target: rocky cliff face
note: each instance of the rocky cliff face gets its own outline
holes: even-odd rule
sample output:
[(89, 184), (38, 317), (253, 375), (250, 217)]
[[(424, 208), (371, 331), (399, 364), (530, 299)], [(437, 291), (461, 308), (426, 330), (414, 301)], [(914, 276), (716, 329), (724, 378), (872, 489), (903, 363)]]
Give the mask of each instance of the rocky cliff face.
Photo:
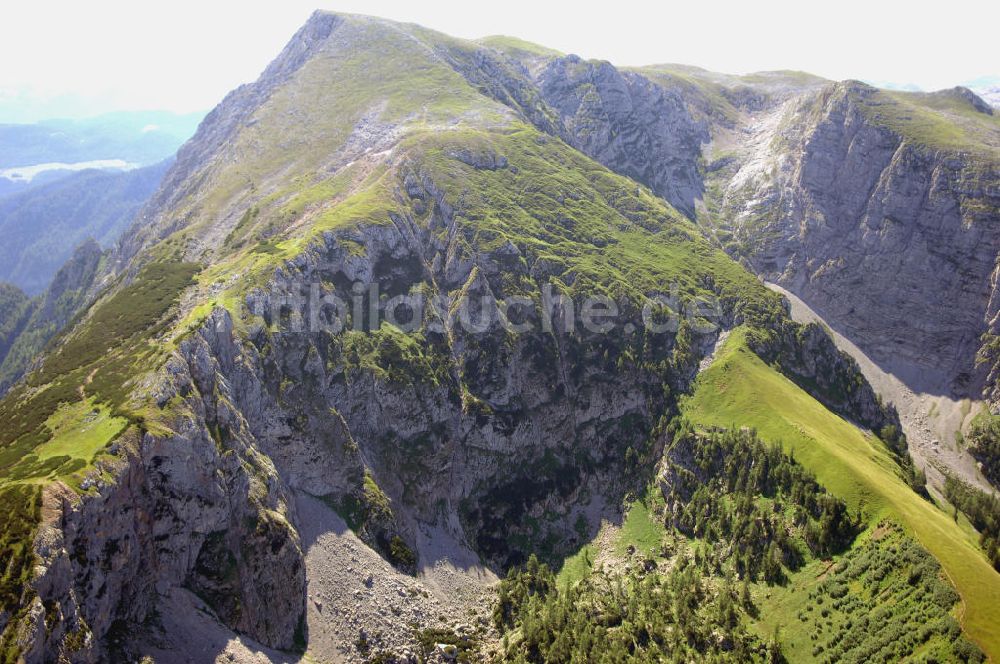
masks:
[[(64, 656), (74, 661), (96, 661), (112, 652), (135, 657), (146, 645), (114, 635), (141, 633), (140, 624), (156, 624), (157, 608), (176, 587), (194, 591), (225, 625), (270, 647), (289, 650), (304, 644), (305, 583), (300, 519), (291, 496), (300, 493), (318, 497), (348, 515), (358, 505), (356, 528), (369, 544), (400, 569), (418, 569), (423, 556), (420, 528), (432, 527), (471, 548), (498, 571), (540, 549), (556, 557), (582, 543), (578, 524), (592, 504), (616, 504), (647, 477), (627, 464), (629, 448), (642, 460), (656, 458), (648, 435), (658, 417), (671, 411), (670, 390), (684, 390), (712, 337), (703, 338), (688, 359), (678, 362), (673, 338), (640, 351), (639, 340), (580, 335), (560, 328), (511, 336), (500, 323), (470, 334), (452, 319), (421, 339), (419, 350), (407, 344), (400, 333), (337, 333), (331, 310), (313, 306), (308, 295), (317, 285), (346, 299), (377, 284), (386, 296), (427, 288), (500, 299), (513, 273), (528, 280), (546, 278), (547, 263), (529, 254), (512, 261), (511, 247), (455, 253), (455, 238), (473, 230), (455, 222), (461, 206), (416, 170), (400, 180), (410, 198), (436, 211), (422, 224), (410, 218), (326, 235), (321, 243), (278, 271), (268, 285), (247, 297), (247, 318), (236, 322), (226, 309), (216, 309), (180, 347), (146, 391), (169, 416), (166, 429), (121, 437), (112, 447), (115, 460), (102, 462), (83, 496), (55, 486), (44, 495), (45, 522), (35, 542), (41, 560), (34, 604), (19, 639), (28, 661)], [(794, 335), (771, 348), (776, 359), (804, 356), (823, 343), (799, 346)], [(826, 368), (798, 366), (802, 376), (826, 375)], [(622, 364), (613, 358), (634, 355), (645, 359)], [(386, 501), (374, 506), (373, 487)], [(410, 551), (416, 561), (400, 558), (400, 550)], [(724, 321), (741, 320), (726, 310)]]
[[(241, 340), (227, 311), (219, 309), (179, 349), (150, 390), (161, 408), (173, 404), (169, 430), (116, 441), (116, 462), (106, 462), (84, 496), (55, 487), (45, 495), (46, 521), (35, 542), (41, 560), (34, 605), (19, 637), (26, 659), (39, 662), (60, 655), (79, 662), (105, 658), (116, 624), (127, 633), (154, 616), (157, 599), (179, 585), (198, 593), (226, 625), (274, 648), (292, 649), (305, 638), (303, 557), (292, 493), (302, 491), (340, 507), (363, 502), (369, 481), (385, 492), (392, 509), (364, 533), (391, 561), (394, 550), (384, 544), (397, 536), (420, 557), (415, 541), (418, 523), (434, 524), (466, 542), (499, 568), (523, 559), (529, 547), (548, 540), (556, 553), (579, 538), (572, 526), (589, 499), (624, 490), (624, 450), (644, 446), (655, 413), (664, 411), (662, 377), (647, 369), (600, 367), (604, 337), (579, 341), (562, 332), (509, 337), (499, 324), (486, 333), (464, 336), (458, 331), (426, 338), (421, 362), (403, 357), (394, 333), (379, 337), (373, 349), (388, 374), (361, 367), (343, 336), (304, 330), (294, 320), (271, 320), (283, 301), (304, 297), (312, 283), (361, 283), (409, 289), (422, 283), (494, 296), (506, 251), (466, 256), (464, 263), (446, 270), (445, 249), (426, 228), (411, 227), (412, 237), (389, 225), (352, 231), (349, 238), (364, 245), (364, 258), (351, 255), (335, 236), (280, 272), (268, 288), (250, 297), (249, 309), (265, 312), (261, 325)], [(538, 464), (552, 465), (555, 479), (536, 483)], [(390, 266), (410, 264), (413, 271), (402, 275)], [(540, 524), (540, 532), (524, 525), (526, 516)], [(304, 319), (327, 314), (305, 310)]]
[(975, 357), (988, 321), (987, 312), (1000, 237), (997, 163), (978, 155), (941, 150), (919, 144), (873, 120), (866, 104), (876, 91), (859, 84), (834, 85), (783, 110), (779, 123), (769, 130), (770, 153), (745, 164), (735, 175), (726, 191), (724, 206), (742, 250), (757, 272), (798, 294), (893, 373), (922, 390), (975, 397), (982, 386), (982, 374), (976, 370)]
[(691, 217), (695, 215), (695, 201), (703, 196), (702, 176), (699, 169), (702, 145), (709, 137), (707, 127), (693, 118), (682, 96), (678, 91), (657, 85), (645, 77), (632, 72), (622, 72), (607, 62), (586, 62), (575, 56), (556, 59), (538, 74), (538, 85), (544, 99), (558, 114), (566, 130), (570, 144), (612, 169), (647, 185), (675, 207)]
[[(894, 96), (859, 83), (823, 84), (822, 80), (788, 71), (734, 78), (676, 65), (621, 72), (609, 63), (546, 55), (501, 78), (534, 102), (519, 106), (546, 110), (525, 117), (616, 171), (642, 182), (710, 230), (721, 225), (720, 242), (762, 276), (794, 291), (888, 370), (919, 391), (977, 398), (988, 373), (976, 365), (976, 356), (991, 320), (992, 278), (998, 249), (998, 127), (990, 107), (964, 87), (916, 97)], [(534, 98), (522, 90), (538, 90)]]
[(996, 152), (1000, 134), (991, 109), (967, 89), (957, 89), (912, 98), (892, 96), (859, 83), (829, 84), (791, 71), (737, 78), (675, 66), (623, 72), (605, 62), (550, 56), (520, 76), (532, 79), (556, 124), (549, 130), (610, 168), (638, 180), (707, 227), (723, 226), (721, 241), (733, 255), (744, 258), (757, 273), (792, 290), (883, 366), (917, 391), (977, 398), (988, 375), (975, 361), (982, 337), (995, 317), (989, 305), (995, 298), (991, 281), (997, 257), (998, 176)]
[(234, 361), (231, 331), (223, 317), (191, 339), (168, 365), (155, 391), (160, 400), (182, 399), (185, 411), (172, 421), (173, 430), (158, 433), (129, 431), (111, 446), (112, 458), (101, 463), (96, 474), (84, 481), (82, 496), (57, 483), (43, 497), (43, 525), (35, 541), (39, 559), (35, 603), (18, 639), (27, 661), (49, 661), (58, 657), (79, 661), (100, 661), (122, 645), (121, 639), (155, 614), (155, 596), (180, 583), (202, 595), (225, 623), (274, 647), (292, 649), (297, 628), (301, 632), (304, 578), (298, 535), (291, 525), (294, 506), (272, 463), (261, 453), (242, 415), (231, 406), (231, 387), (217, 383), (220, 362)]
[[(584, 284), (573, 258), (545, 248), (565, 237), (590, 254), (602, 243), (634, 242), (630, 235), (685, 223), (664, 205), (637, 196), (605, 170), (593, 173), (603, 192), (574, 174), (578, 165), (591, 164), (536, 132), (498, 149), (508, 137), (457, 133), (447, 146), (402, 145), (391, 127), (381, 132), (391, 150), (366, 157), (379, 140), (363, 140), (374, 123), (364, 117), (348, 127), (344, 147), (389, 173), (379, 183), (388, 207), (317, 235), (292, 256), (265, 264), (261, 286), (241, 291), (232, 310), (219, 306), (164, 344), (175, 345), (164, 365), (132, 385), (127, 411), (138, 423), (119, 436), (76, 491), (57, 482), (46, 492), (35, 546), (40, 562), (28, 611), (16, 626), (16, 641), (26, 661), (99, 661), (111, 656), (137, 656), (146, 646), (133, 637), (158, 622), (157, 607), (178, 587), (195, 592), (223, 624), (269, 647), (290, 650), (305, 644), (305, 574), (294, 493), (310, 494), (333, 506), (366, 542), (402, 571), (416, 571), (424, 553), (417, 533), (422, 525), (439, 529), (499, 570), (542, 547), (556, 557), (585, 536), (575, 526), (590, 501), (614, 503), (639, 480), (625, 472), (626, 450), (644, 452), (652, 427), (693, 374), (702, 340), (675, 358), (672, 334), (649, 340), (635, 333), (624, 338), (544, 325), (533, 307), (523, 312), (531, 331), (512, 335), (499, 318), (471, 332), (457, 322), (461, 312), (445, 308), (416, 336), (386, 325), (373, 331), (334, 330), (331, 310), (309, 297), (314, 292), (347, 302), (377, 286), (383, 298), (363, 302), (387, 319), (385, 298), (459, 295), (486, 306), (509, 294), (539, 294), (543, 283)], [(255, 215), (242, 214), (269, 193), (219, 203), (223, 221), (199, 217), (227, 177), (225, 154), (251, 134), (275, 97), (299, 85), (327, 49), (348, 48), (389, 28), (354, 24), (332, 38), (337, 19), (320, 14), (286, 50), (289, 79), (268, 72), (257, 86), (234, 93), (205, 123), (148, 209), (148, 219), (122, 242), (118, 261), (154, 262), (174, 253), (172, 233), (184, 234), (178, 252), (193, 259), (211, 255), (222, 265), (248, 223), (270, 224), (242, 246), (244, 259), (265, 260), (271, 234), (303, 227), (280, 216), (296, 191)], [(536, 229), (515, 227), (508, 238), (484, 237), (482, 185), (455, 185), (480, 178), (528, 178), (543, 164), (567, 178), (542, 191), (564, 201), (583, 200), (589, 215), (528, 197), (509, 207), (512, 215), (552, 216)], [(683, 224), (672, 240), (722, 260)], [(175, 317), (190, 315), (209, 295), (194, 289), (181, 299)], [(505, 118), (505, 108), (471, 97), (496, 117)], [(635, 330), (642, 322), (638, 307), (625, 312)], [(343, 200), (335, 194), (320, 199), (327, 208)], [(309, 55), (293, 58), (300, 41)], [(242, 268), (240, 285), (254, 279)], [(123, 267), (126, 281), (139, 268)]]
[(688, 106), (690, 102), (679, 89), (660, 85), (638, 73), (620, 70), (607, 61), (586, 61), (575, 55), (560, 57), (549, 55), (534, 57), (519, 52), (516, 57), (482, 48), (470, 51), (453, 45), (442, 53), (468, 81), (486, 94), (510, 107), (542, 131), (557, 136), (610, 169), (644, 184), (687, 216), (694, 217), (696, 200), (702, 197), (701, 146), (709, 140), (707, 122), (695, 118)]

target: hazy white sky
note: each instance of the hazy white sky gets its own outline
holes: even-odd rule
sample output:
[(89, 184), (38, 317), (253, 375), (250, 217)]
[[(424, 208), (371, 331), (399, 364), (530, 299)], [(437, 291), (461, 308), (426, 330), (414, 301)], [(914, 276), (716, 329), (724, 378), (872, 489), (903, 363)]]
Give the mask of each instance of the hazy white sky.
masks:
[(0, 14), (0, 122), (16, 115), (84, 114), (119, 109), (203, 110), (211, 108), (234, 86), (254, 79), (316, 7), (416, 22), (463, 38), (507, 33), (582, 56), (607, 59), (621, 65), (679, 62), (734, 73), (783, 68), (804, 70), (835, 79), (851, 78), (917, 85), (927, 90), (947, 87), (979, 77), (1000, 75), (1000, 3), (995, 0), (951, 0), (941, 3), (865, 0), (816, 3), (789, 0), (729, 2), (689, 0), (685, 2), (620, 0), (604, 3), (509, 0), (450, 2), (431, 0), (282, 0), (270, 3), (175, 0), (154, 3), (135, 0), (102, 0), (50, 2), (43, 0), (4, 0)]

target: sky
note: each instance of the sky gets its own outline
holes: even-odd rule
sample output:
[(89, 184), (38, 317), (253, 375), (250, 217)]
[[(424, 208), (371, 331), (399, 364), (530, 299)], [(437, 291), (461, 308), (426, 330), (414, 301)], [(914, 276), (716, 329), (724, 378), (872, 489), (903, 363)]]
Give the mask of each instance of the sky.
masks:
[(673, 62), (734, 74), (773, 69), (798, 69), (834, 79), (851, 78), (933, 90), (1000, 74), (1000, 1), (956, 0), (921, 7), (923, 3), (873, 0), (812, 3), (802, 0), (724, 2), (689, 0), (685, 2), (620, 0), (608, 3), (519, 0), (444, 2), (433, 0), (282, 0), (266, 3), (209, 0), (157, 2), (135, 0), (11, 1), (0, 6), (0, 122), (34, 121), (41, 118), (82, 116), (115, 110), (161, 109), (184, 112), (212, 109), (230, 89), (255, 79), (315, 8), (369, 14), (416, 23), (460, 37), (473, 38), (494, 34), (512, 35), (584, 57), (606, 59), (621, 66)]

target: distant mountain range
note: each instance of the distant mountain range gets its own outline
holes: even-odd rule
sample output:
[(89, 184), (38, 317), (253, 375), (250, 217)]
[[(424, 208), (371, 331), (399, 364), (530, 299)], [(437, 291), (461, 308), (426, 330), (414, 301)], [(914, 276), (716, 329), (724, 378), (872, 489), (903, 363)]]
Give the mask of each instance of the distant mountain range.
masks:
[[(1000, 76), (981, 76), (961, 83), (963, 87), (969, 88), (994, 108), (1000, 108)], [(880, 80), (866, 80), (865, 82), (872, 86), (889, 90), (916, 92), (928, 91), (913, 83), (902, 83)]]
[(168, 112), (151, 111), (147, 112), (119, 112), (89, 118), (68, 120), (53, 119), (31, 124), (0, 124), (0, 196), (27, 190), (32, 187), (51, 182), (88, 168), (122, 171), (155, 164), (171, 156), (194, 132), (203, 115), (198, 113), (180, 115)]
[(178, 147), (195, 131), (201, 114), (180, 115), (164, 112), (117, 113), (81, 120), (54, 120), (22, 125), (0, 125), (0, 268), (0, 393), (28, 367), (36, 354), (80, 307), (105, 250), (111, 247), (159, 185)]
[(194, 133), (203, 114), (197, 113), (181, 115), (159, 111), (113, 113), (84, 119), (48, 120), (31, 124), (0, 124), (0, 231), (5, 239), (0, 251), (0, 280), (8, 280), (31, 295), (40, 293), (77, 245), (90, 237), (105, 247), (114, 241), (141, 205), (155, 190), (175, 152)]
[(115, 241), (142, 205), (157, 188), (172, 159), (154, 165), (123, 172), (106, 172), (99, 170), (86, 170), (19, 193), (0, 198), (0, 234), (5, 240), (0, 246), (0, 281), (10, 281), (32, 296), (43, 291), (60, 266), (68, 260), (75, 247), (90, 237), (106, 248)]

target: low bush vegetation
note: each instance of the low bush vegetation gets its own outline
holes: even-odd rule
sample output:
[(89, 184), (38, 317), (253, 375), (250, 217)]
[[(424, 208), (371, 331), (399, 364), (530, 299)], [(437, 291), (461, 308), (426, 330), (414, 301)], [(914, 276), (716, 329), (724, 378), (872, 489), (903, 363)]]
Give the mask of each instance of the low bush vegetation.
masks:
[(1000, 417), (983, 414), (976, 417), (973, 422), (967, 438), (969, 445), (969, 452), (981, 463), (983, 475), (995, 486), (1000, 486)]
[(842, 556), (830, 562), (819, 561), (792, 579), (788, 587), (773, 593), (761, 606), (762, 628), (778, 630), (789, 661), (846, 662), (856, 663), (909, 661), (980, 662), (985, 658), (978, 647), (963, 636), (959, 624), (952, 615), (959, 597), (945, 578), (937, 561), (897, 525), (885, 520), (873, 527), (867, 536)]
[(736, 575), (776, 584), (784, 579), (783, 566), (795, 571), (804, 562), (806, 553), (824, 557), (841, 551), (852, 542), (860, 521), (850, 515), (844, 502), (826, 493), (813, 476), (777, 446), (767, 446), (750, 430), (696, 433), (688, 422), (680, 421), (671, 425), (675, 431), (670, 451), (668, 507), (669, 522), (683, 534), (715, 543), (724, 541), (731, 544)]
[(621, 576), (595, 574), (571, 586), (559, 588), (552, 570), (532, 555), (523, 569), (512, 570), (501, 583), (493, 623), (503, 635), (504, 657), (509, 661), (555, 664), (562, 662), (656, 662), (715, 661), (754, 662), (781, 661), (777, 645), (758, 638), (741, 617), (741, 595), (729, 579), (706, 579), (691, 557), (680, 557), (666, 574), (633, 571)]
[(1000, 571), (1000, 499), (951, 476), (947, 476), (944, 489), (945, 496), (949, 502), (966, 515), (973, 526), (980, 534), (980, 545), (994, 568)]

